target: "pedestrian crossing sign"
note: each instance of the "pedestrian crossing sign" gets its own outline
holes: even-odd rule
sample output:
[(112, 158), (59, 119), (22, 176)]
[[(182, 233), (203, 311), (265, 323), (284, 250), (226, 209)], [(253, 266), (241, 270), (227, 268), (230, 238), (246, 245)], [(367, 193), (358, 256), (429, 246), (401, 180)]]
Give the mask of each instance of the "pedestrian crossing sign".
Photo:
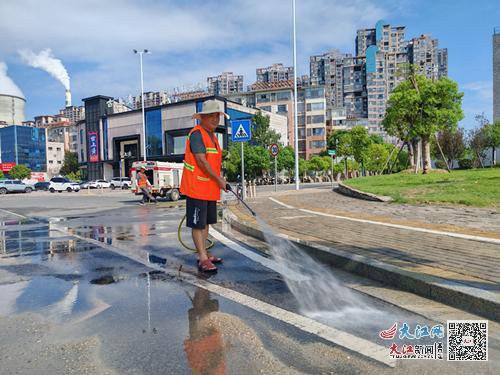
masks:
[(232, 137), (232, 141), (235, 142), (240, 142), (249, 141), (251, 138), (251, 120), (246, 119), (248, 120), (235, 120), (231, 121)]

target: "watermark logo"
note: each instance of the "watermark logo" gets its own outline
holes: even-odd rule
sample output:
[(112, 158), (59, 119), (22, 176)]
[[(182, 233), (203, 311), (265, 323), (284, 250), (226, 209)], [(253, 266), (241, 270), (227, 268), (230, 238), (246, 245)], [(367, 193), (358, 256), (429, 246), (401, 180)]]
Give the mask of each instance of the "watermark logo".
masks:
[(394, 338), (397, 331), (397, 322), (395, 322), (389, 329), (385, 330), (379, 332), (379, 337), (383, 339), (389, 340)]

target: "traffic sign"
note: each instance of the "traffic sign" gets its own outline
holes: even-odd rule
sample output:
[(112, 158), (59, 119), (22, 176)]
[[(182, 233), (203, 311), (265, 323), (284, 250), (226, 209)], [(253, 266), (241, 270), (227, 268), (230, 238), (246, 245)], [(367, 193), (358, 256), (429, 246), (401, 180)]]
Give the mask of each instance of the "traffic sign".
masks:
[(336, 154), (336, 150), (334, 149), (330, 150), (328, 150), (328, 154), (331, 156), (335, 156)]
[(232, 141), (235, 142), (242, 142), (251, 140), (251, 120), (246, 119), (248, 120), (235, 120), (231, 121), (232, 131)]
[(270, 152), (273, 157), (274, 157), (278, 156), (279, 152), (279, 148), (277, 144), (275, 143), (270, 146)]

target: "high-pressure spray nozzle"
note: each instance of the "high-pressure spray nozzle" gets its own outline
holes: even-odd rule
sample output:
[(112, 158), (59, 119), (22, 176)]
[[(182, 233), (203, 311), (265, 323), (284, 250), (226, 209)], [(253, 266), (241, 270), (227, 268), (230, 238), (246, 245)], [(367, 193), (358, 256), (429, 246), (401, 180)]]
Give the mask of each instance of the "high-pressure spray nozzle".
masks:
[(231, 184), (226, 184), (226, 190), (232, 192), (239, 201), (249, 210), (254, 217), (258, 216), (256, 215), (255, 211), (252, 210), (243, 199), (236, 194), (230, 185)]

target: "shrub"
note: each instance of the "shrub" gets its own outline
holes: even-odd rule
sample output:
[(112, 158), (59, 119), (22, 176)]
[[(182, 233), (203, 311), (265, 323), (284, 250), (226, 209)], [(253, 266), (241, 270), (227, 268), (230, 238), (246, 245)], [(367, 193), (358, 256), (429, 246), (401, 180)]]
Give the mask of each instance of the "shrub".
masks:
[(435, 163), (436, 168), (441, 169), (446, 169), (446, 163), (442, 160), (436, 160)]
[(469, 169), (473, 168), (473, 160), (465, 158), (463, 158), (458, 161), (458, 162), (460, 169)]

